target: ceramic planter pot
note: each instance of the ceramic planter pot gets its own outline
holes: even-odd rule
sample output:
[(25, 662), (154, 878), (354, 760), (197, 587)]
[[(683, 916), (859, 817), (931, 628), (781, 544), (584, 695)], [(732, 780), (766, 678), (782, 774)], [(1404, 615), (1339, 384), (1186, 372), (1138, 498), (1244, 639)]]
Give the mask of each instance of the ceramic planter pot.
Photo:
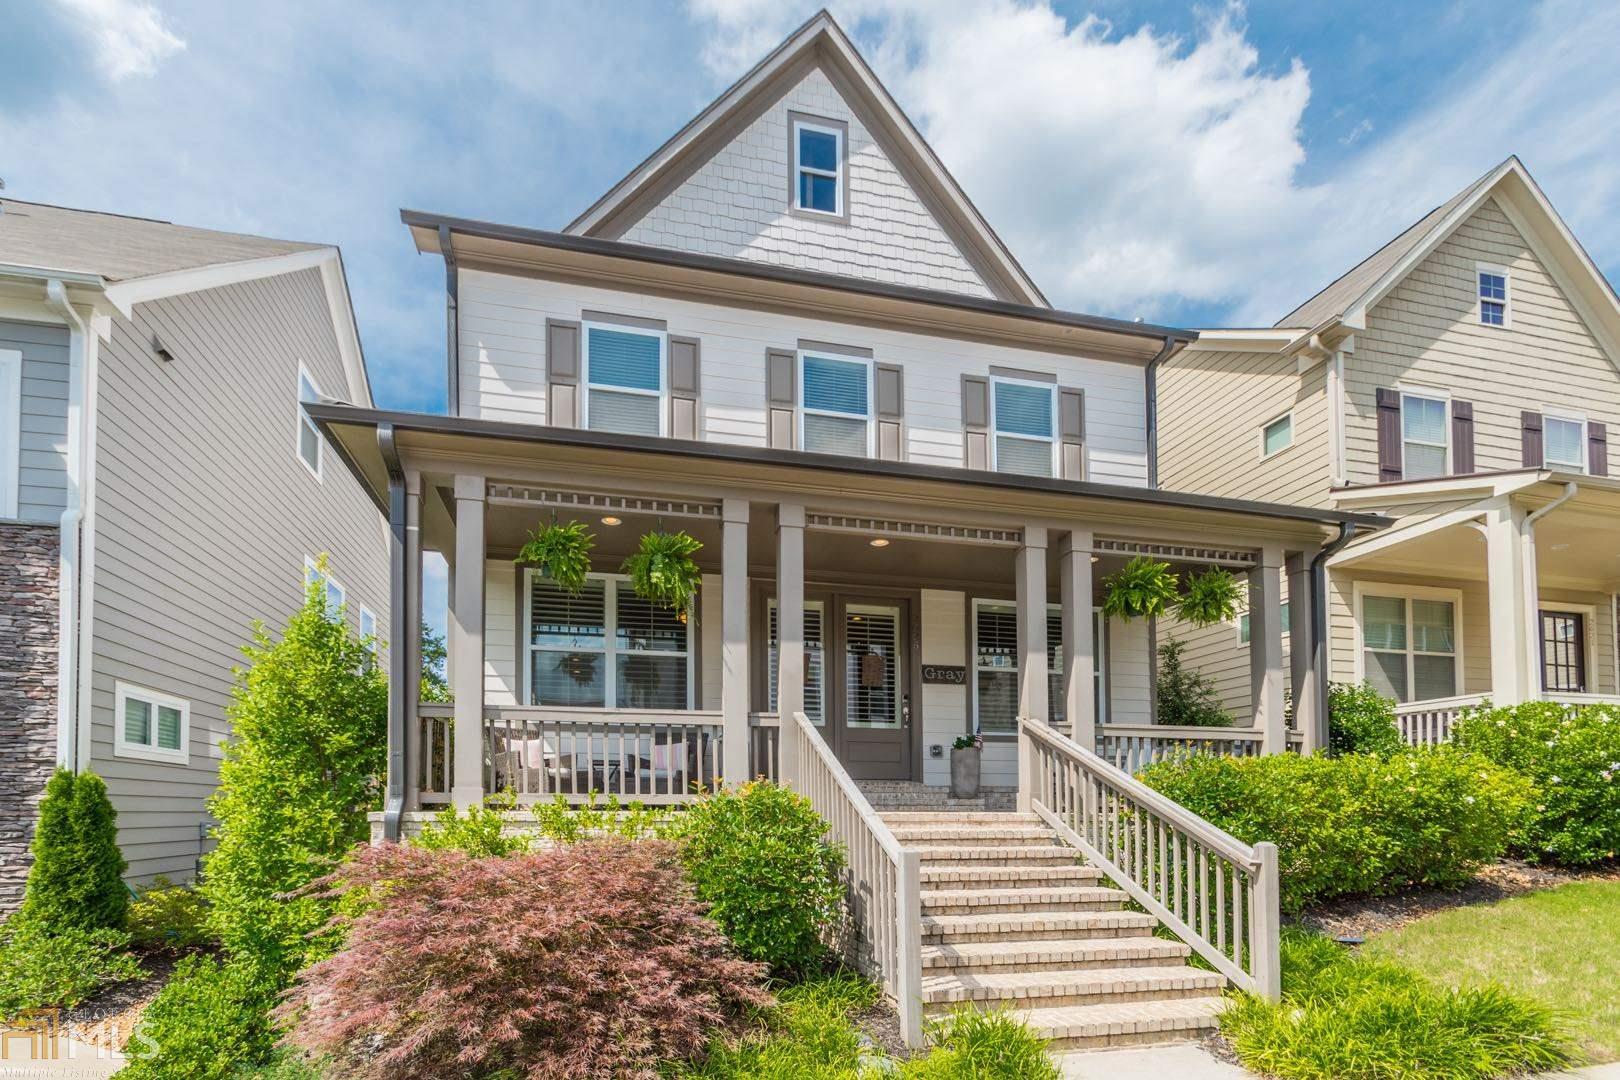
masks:
[(982, 749), (977, 746), (959, 749), (953, 748), (950, 753), (951, 773), (951, 797), (961, 799), (976, 798), (979, 794), (981, 770)]

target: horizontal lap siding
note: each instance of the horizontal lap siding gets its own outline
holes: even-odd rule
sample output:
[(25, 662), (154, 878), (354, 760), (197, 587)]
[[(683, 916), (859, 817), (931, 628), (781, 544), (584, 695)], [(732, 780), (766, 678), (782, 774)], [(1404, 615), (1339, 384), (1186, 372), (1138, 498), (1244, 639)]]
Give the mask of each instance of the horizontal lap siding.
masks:
[[(301, 602), (304, 557), (328, 553), (331, 571), (347, 590), (351, 624), (364, 604), (387, 626), (386, 539), (381, 515), (328, 447), (323, 482), (312, 478), (295, 456), (297, 370), (301, 361), (329, 396), (359, 399), (359, 388), (349, 386), (339, 357), (319, 271), (313, 270), (138, 305), (133, 323), (117, 317), (111, 340), (102, 345), (98, 402), (92, 766), (108, 778), (132, 877), (189, 876), (198, 854), (205, 800), (215, 787), (234, 667), (255, 618), (278, 630)], [(190, 701), (190, 763), (181, 766), (113, 756), (114, 692), (119, 680)], [(156, 332), (176, 359), (159, 361), (147, 345)]]
[(545, 323), (548, 318), (578, 320), (585, 309), (667, 321), (669, 332), (702, 339), (702, 429), (708, 441), (765, 446), (765, 349), (795, 347), (800, 338), (871, 349), (877, 361), (903, 366), (907, 460), (956, 467), (963, 463), (961, 375), (987, 375), (993, 365), (1054, 374), (1059, 384), (1085, 390), (1089, 479), (1140, 486), (1146, 481), (1143, 372), (1138, 366), (1005, 347), (784, 314), (466, 269), (460, 287), (462, 407), (465, 415), (523, 423), (545, 423)]
[(14, 350), (22, 354), (22, 369), (18, 495), (18, 520), (56, 523), (65, 508), (67, 474), (66, 469), (67, 420), (69, 377), (69, 334), (67, 328), (12, 321), (0, 321), (0, 351)]
[[(1528, 244), (1493, 200), (1486, 203), (1368, 313), (1366, 330), (1356, 333), (1357, 350), (1347, 367), (1347, 454), (1352, 482), (1369, 483), (1377, 481), (1375, 388), (1405, 383), (1444, 389), (1474, 405), (1475, 469), (1483, 472), (1521, 467), (1520, 411), (1569, 411), (1606, 424), (1620, 423), (1620, 375)], [(1476, 262), (1508, 266), (1511, 327), (1480, 326), (1475, 309)]]

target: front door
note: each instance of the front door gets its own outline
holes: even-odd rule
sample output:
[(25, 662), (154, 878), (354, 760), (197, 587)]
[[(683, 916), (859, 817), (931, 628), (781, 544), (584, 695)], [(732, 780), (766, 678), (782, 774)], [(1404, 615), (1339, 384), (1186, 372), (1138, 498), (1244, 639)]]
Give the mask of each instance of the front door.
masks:
[(909, 670), (905, 645), (909, 626), (907, 604), (893, 599), (869, 600), (834, 596), (835, 619), (832, 664), (828, 665), (828, 714), (832, 722), (832, 745), (854, 779), (912, 779)]
[(1542, 610), (1540, 614), (1541, 634), (1541, 657), (1543, 676), (1543, 689), (1550, 692), (1583, 693), (1587, 690), (1585, 633), (1583, 619), (1580, 613), (1554, 610)]

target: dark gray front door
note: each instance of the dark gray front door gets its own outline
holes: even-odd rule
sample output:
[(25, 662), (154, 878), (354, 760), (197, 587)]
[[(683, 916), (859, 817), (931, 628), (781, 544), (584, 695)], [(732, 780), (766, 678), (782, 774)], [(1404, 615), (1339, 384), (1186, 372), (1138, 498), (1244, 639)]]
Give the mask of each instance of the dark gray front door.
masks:
[(832, 649), (827, 670), (827, 701), (833, 746), (854, 779), (913, 779), (913, 764), (911, 747), (909, 666), (906, 650), (909, 622), (907, 603), (893, 598), (863, 599), (839, 596), (834, 598)]

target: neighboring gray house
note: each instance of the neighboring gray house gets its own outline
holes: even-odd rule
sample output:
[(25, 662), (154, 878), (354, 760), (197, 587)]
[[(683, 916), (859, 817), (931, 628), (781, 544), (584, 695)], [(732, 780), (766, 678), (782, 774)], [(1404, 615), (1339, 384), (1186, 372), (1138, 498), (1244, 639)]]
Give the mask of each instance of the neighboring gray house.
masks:
[(165, 222), (0, 199), (0, 746), (8, 763), (0, 794), (0, 912), (20, 898), (39, 790), (57, 763), (95, 771), (106, 779), (119, 814), (120, 840), (133, 880), (191, 877), (204, 844), (205, 800), (215, 785), (233, 669), (255, 618), (277, 626), (301, 603), (309, 562), (328, 554), (332, 597), (341, 595), (356, 626), (374, 630), (387, 617), (386, 536), (376, 510), (303, 414), (300, 398), (371, 403), (340, 257), (334, 247), (200, 230)]

